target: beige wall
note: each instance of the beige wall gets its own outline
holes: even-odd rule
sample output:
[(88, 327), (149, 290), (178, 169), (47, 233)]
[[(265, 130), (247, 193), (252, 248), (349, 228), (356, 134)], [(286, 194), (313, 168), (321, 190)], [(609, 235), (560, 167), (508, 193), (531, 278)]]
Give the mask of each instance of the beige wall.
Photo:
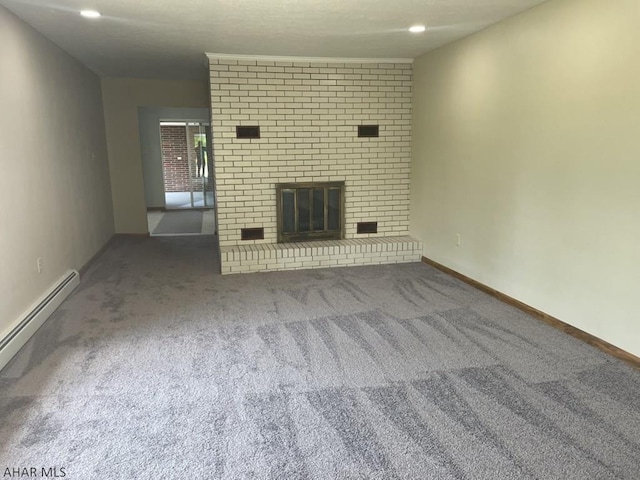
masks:
[(138, 107), (209, 107), (208, 88), (206, 81), (175, 80), (156, 80), (121, 78), (104, 78), (102, 84), (106, 129), (116, 233), (147, 233), (146, 207), (144, 190), (142, 158), (140, 144), (138, 117)]
[[(80, 269), (113, 235), (113, 217), (99, 78), (5, 9), (0, 7), (0, 137), (0, 338), (68, 269)], [(37, 257), (43, 258), (43, 271), (39, 275), (36, 265)]]
[[(411, 200), (411, 232), (425, 243), (426, 256), (640, 356), (640, 267), (640, 9), (638, 0), (554, 0), (484, 31), (419, 58), (414, 68), (414, 127)], [(455, 235), (460, 233), (462, 242), (456, 247)]]

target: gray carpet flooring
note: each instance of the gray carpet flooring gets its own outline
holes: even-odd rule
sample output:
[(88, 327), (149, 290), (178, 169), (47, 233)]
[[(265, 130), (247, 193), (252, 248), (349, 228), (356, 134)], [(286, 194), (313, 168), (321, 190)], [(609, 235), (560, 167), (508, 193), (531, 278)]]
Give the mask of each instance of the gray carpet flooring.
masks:
[(640, 466), (640, 372), (422, 263), (229, 276), (218, 276), (213, 237), (118, 238), (85, 275), (79, 287), (0, 374), (0, 467), (53, 466), (65, 468), (66, 478), (243, 479), (582, 479), (639, 478)]
[(187, 234), (185, 233), (197, 234), (201, 233), (202, 229), (203, 215), (202, 211), (198, 210), (189, 210), (187, 211), (169, 211), (165, 212), (157, 226), (152, 233), (155, 235), (164, 234)]

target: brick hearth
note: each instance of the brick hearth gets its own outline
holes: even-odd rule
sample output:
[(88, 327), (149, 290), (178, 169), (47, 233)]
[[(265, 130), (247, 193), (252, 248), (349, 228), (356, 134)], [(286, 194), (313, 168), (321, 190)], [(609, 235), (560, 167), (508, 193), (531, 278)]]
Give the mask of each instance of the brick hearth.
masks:
[(408, 236), (320, 241), (319, 242), (259, 244), (221, 247), (222, 274), (243, 273), (346, 266), (400, 263), (420, 261), (422, 254), (422, 243)]

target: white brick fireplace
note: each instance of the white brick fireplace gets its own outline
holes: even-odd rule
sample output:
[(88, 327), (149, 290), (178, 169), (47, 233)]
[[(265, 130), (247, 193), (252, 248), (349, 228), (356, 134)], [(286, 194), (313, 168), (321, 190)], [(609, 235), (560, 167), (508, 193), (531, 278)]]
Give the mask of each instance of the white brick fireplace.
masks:
[[(217, 201), (216, 205), (223, 274), (229, 273), (421, 260), (422, 245), (408, 236), (411, 123), (412, 65), (410, 61), (392, 60), (383, 62), (318, 59), (278, 59), (235, 57), (210, 54), (211, 108)], [(277, 184), (308, 183), (312, 182), (344, 182), (344, 239), (295, 243), (278, 243), (276, 188)], [(237, 126), (260, 126), (259, 138), (237, 139)], [(242, 229), (263, 228), (264, 240), (242, 240)], [(362, 125), (378, 125), (379, 137), (358, 137), (358, 128)], [(377, 233), (357, 234), (357, 222), (377, 222)]]

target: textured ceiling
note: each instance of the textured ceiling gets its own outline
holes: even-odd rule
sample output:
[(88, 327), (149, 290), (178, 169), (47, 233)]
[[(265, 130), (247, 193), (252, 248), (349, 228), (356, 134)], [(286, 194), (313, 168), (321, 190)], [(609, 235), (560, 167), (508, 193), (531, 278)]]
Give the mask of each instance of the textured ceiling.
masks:
[[(204, 52), (257, 55), (326, 57), (414, 58), (433, 49), (482, 29), (491, 24), (545, 2), (544, 0), (172, 0), (0, 0), (0, 4), (6, 7), (100, 75), (157, 78), (204, 78), (206, 73)], [(104, 14), (99, 20), (89, 20), (78, 16), (79, 9), (94, 8)], [(409, 34), (405, 29), (414, 24), (425, 24), (428, 30), (421, 34)]]

